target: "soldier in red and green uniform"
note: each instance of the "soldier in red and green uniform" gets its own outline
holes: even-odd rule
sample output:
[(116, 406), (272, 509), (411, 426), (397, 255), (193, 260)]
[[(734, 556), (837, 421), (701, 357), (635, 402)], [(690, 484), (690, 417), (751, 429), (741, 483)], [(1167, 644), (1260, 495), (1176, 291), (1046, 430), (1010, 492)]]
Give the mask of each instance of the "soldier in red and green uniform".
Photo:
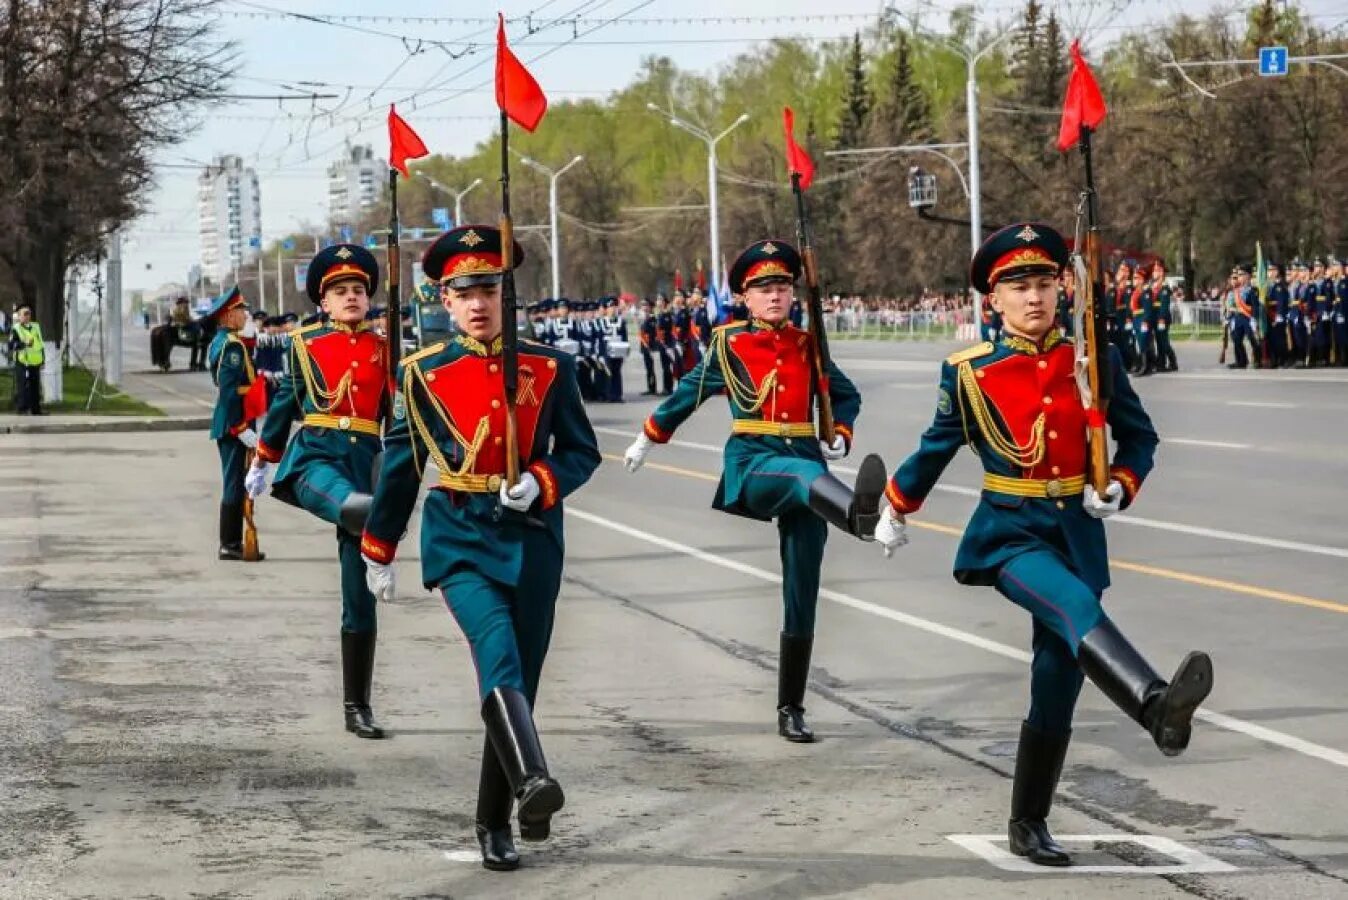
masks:
[[(515, 805), (522, 839), (536, 841), (549, 838), (551, 816), (564, 805), (562, 787), (550, 776), (532, 716), (552, 629), (563, 564), (563, 500), (587, 481), (601, 461), (598, 446), (579, 393), (575, 355), (530, 341), (519, 342), (516, 418), (520, 476), (514, 487), (507, 484), (507, 401), (504, 385), (501, 286), (504, 263), (499, 229), (480, 225), (459, 227), (440, 236), (425, 253), (422, 265), (426, 276), (440, 285), (443, 299), (461, 334), (405, 358), (399, 377), (400, 393), (385, 442), (385, 462), (361, 545), (368, 566), (371, 591), (385, 599), (394, 591), (394, 555), (412, 514), (426, 465), (433, 462), (438, 477), (424, 501), (421, 530), (421, 580), (427, 589), (439, 590), (472, 649), (485, 732), (475, 830), (486, 869), (507, 870), (519, 866), (509, 818)], [(524, 257), (517, 244), (513, 256), (516, 266)]]
[[(776, 519), (783, 564), (784, 626), (780, 635), (778, 733), (791, 742), (811, 742), (814, 737), (804, 718), (803, 698), (808, 678), (823, 553), (829, 524), (865, 541), (871, 538), (885, 481), (884, 463), (873, 454), (863, 460), (854, 491), (829, 472), (827, 462), (842, 459), (851, 450), (853, 426), (861, 407), (860, 393), (836, 365), (830, 365), (823, 380), (816, 378), (813, 336), (788, 322), (794, 285), (801, 272), (800, 255), (788, 242), (768, 240), (755, 243), (742, 252), (730, 269), (730, 289), (745, 296), (751, 318), (716, 328), (703, 361), (680, 381), (676, 391), (647, 418), (643, 433), (626, 451), (626, 465), (631, 472), (639, 468), (653, 445), (669, 442), (676, 429), (707, 399), (725, 393), (731, 403), (732, 433), (725, 446), (724, 468), (713, 504), (717, 510), (764, 521)], [(837, 432), (830, 444), (819, 439), (814, 422), (816, 399), (821, 389), (831, 397)]]
[(963, 584), (991, 586), (1034, 617), (1029, 712), (1021, 728), (1011, 803), (1010, 850), (1040, 865), (1067, 866), (1072, 859), (1051, 836), (1046, 821), (1069, 742), (1074, 708), (1084, 676), (1149, 733), (1165, 756), (1179, 755), (1189, 743), (1192, 716), (1212, 688), (1212, 663), (1204, 652), (1189, 653), (1169, 683), (1160, 677), (1105, 613), (1100, 599), (1110, 580), (1103, 519), (1132, 504), (1152, 466), (1158, 437), (1124, 370), (1120, 353), (1109, 348), (1113, 395), (1105, 414), (1116, 448), (1104, 497), (1086, 482), (1088, 413), (1074, 375), (1074, 349), (1053, 326), (1057, 279), (1069, 256), (1064, 238), (1047, 225), (1021, 223), (992, 234), (972, 259), (971, 282), (1003, 313), (1005, 332), (999, 343), (983, 343), (949, 356), (942, 367), (935, 417), (916, 450), (892, 475), (875, 538), (889, 552), (906, 543), (904, 516), (915, 514), (961, 446), (968, 442), (984, 468), (983, 492), (955, 556), (954, 575)]
[[(247, 479), (249, 492), (255, 497), (265, 490), (271, 467), (279, 462), (272, 494), (284, 502), (304, 509), (335, 527), (341, 576), (342, 606), (340, 628), (345, 729), (362, 738), (383, 739), (384, 731), (374, 720), (370, 699), (377, 633), (375, 599), (367, 587), (359, 542), (372, 495), (376, 460), (381, 450), (381, 425), (390, 403), (387, 341), (366, 320), (378, 282), (378, 265), (369, 250), (354, 244), (339, 244), (322, 250), (309, 265), (307, 292), (327, 318), (292, 332), (288, 370), (268, 411), (256, 459)], [(292, 438), (292, 424), (301, 426)]]
[(216, 298), (204, 318), (218, 323), (218, 330), (208, 353), (210, 372), (218, 390), (209, 437), (216, 441), (221, 463), (223, 489), (219, 513), (219, 560), (238, 561), (243, 559), (243, 515), (247, 454), (259, 444), (254, 422), (260, 408), (265, 409), (265, 383), (256, 372), (249, 353), (238, 333), (248, 319), (248, 306), (237, 286)]

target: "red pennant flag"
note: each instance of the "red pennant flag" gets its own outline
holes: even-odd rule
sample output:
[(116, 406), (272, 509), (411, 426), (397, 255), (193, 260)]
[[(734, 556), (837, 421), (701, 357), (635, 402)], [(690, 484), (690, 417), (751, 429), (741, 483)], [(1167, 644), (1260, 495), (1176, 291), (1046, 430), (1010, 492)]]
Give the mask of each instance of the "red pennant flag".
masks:
[(805, 150), (797, 144), (794, 135), (794, 113), (790, 107), (784, 107), (783, 116), (787, 150), (787, 160), (789, 169), (792, 174), (800, 174), (799, 182), (802, 190), (809, 188), (812, 182), (814, 171), (814, 163)]
[(257, 377), (248, 388), (243, 397), (243, 412), (245, 421), (251, 421), (265, 415), (268, 407), (267, 382), (265, 378)]
[(1079, 41), (1074, 41), (1070, 49), (1072, 65), (1067, 88), (1057, 145), (1060, 151), (1067, 152), (1080, 140), (1081, 127), (1095, 129), (1107, 114), (1107, 108), (1098, 84), (1080, 50)]
[(410, 176), (405, 162), (410, 159), (415, 159), (427, 156), (429, 151), (425, 144), (412, 128), (398, 115), (395, 108), (391, 104), (388, 119), (390, 147), (389, 165), (400, 171), (405, 178)]
[(533, 132), (547, 111), (547, 99), (537, 82), (509, 48), (506, 41), (503, 15), (498, 13), (497, 53), (495, 82), (497, 106), (514, 122), (529, 132)]

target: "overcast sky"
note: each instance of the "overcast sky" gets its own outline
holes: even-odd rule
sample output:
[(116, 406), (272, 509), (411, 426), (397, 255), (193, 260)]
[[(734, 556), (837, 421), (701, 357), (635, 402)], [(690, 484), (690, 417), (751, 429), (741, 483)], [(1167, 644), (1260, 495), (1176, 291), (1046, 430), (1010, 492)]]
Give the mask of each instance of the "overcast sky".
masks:
[[(159, 183), (148, 215), (131, 227), (126, 245), (124, 284), (129, 290), (185, 281), (187, 269), (199, 259), (194, 167), (222, 153), (239, 154), (259, 172), (264, 240), (326, 220), (326, 167), (348, 142), (373, 144), (378, 155), (386, 155), (385, 111), (394, 99), (434, 153), (464, 154), (490, 133), (496, 122), (491, 88), (494, 24), (412, 21), (417, 17), (480, 19), (494, 14), (496, 7), (459, 0), (226, 0), (220, 30), (240, 47), (239, 76), (231, 86), (232, 94), (285, 94), (284, 84), (317, 83), (302, 89), (338, 95), (314, 104), (240, 100), (222, 108), (184, 142), (160, 155)], [(782, 36), (841, 37), (871, 23), (884, 4), (876, 0), (602, 0), (503, 0), (499, 7), (509, 18), (533, 13), (535, 23), (567, 20), (529, 35), (521, 23), (508, 30), (518, 55), (529, 64), (546, 92), (554, 99), (602, 96), (627, 84), (645, 55), (668, 54), (687, 70), (713, 71), (765, 39)], [(1071, 29), (1086, 29), (1088, 43), (1099, 47), (1127, 29), (1167, 20), (1179, 10), (1232, 9), (1206, 0), (1067, 0), (1063, 16)], [(889, 0), (889, 5), (921, 14), (926, 27), (943, 30), (951, 0)], [(1313, 0), (1303, 4), (1320, 27), (1335, 27), (1348, 18), (1343, 0)], [(976, 4), (985, 25), (1013, 21), (1022, 5), (1008, 0)], [(343, 27), (289, 18), (274, 11), (326, 16), (379, 16), (379, 21), (343, 21)], [(743, 22), (685, 21), (730, 16), (754, 18)]]

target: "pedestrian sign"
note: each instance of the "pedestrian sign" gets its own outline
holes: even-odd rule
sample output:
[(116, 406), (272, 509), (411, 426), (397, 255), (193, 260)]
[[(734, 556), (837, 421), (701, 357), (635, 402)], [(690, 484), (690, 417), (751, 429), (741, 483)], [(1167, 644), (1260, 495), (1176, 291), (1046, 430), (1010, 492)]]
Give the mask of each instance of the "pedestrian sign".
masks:
[(1282, 76), (1287, 74), (1288, 68), (1288, 55), (1286, 46), (1277, 46), (1273, 47), (1261, 47), (1259, 54), (1259, 75), (1264, 76)]

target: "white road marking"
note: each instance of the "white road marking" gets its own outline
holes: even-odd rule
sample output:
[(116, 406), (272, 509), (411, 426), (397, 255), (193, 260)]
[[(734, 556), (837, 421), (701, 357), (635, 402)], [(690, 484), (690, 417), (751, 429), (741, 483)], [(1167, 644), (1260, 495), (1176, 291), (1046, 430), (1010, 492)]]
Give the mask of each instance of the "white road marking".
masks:
[(1117, 875), (1171, 875), (1224, 873), (1237, 871), (1236, 867), (1164, 836), (1120, 834), (1080, 835), (1054, 835), (1058, 842), (1067, 846), (1076, 845), (1092, 846), (1097, 843), (1130, 843), (1142, 846), (1176, 860), (1174, 864), (1150, 865), (1076, 865), (1056, 868), (1040, 866), (1013, 854), (1005, 847), (1006, 835), (947, 835), (947, 839), (980, 857), (1001, 870), (1042, 875), (1057, 874), (1080, 875), (1098, 874)]
[(1187, 438), (1171, 438), (1162, 439), (1162, 444), (1175, 444), (1222, 449), (1243, 450), (1252, 449), (1252, 444)]
[(454, 863), (472, 863), (479, 864), (483, 861), (480, 851), (466, 850), (460, 850), (448, 851), (443, 851), (443, 857), (448, 861)]
[[(867, 601), (822, 586), (819, 591), (820, 598), (863, 612), (1023, 663), (1031, 662), (1031, 654), (1023, 650), (930, 620)], [(660, 536), (572, 506), (568, 511), (570, 515), (584, 521), (619, 533), (640, 541), (769, 583), (781, 584), (781, 575)], [(1194, 716), (1218, 727), (1348, 769), (1348, 753), (1220, 713), (1199, 709)]]
[(1299, 404), (1281, 401), (1226, 401), (1226, 405), (1238, 407), (1278, 409), (1296, 409), (1300, 408)]
[[(1263, 547), (1271, 549), (1348, 559), (1348, 548), (1281, 539), (1154, 519), (1123, 513), (1111, 517), (1110, 522), (1217, 540)], [(978, 498), (981, 494), (980, 490), (959, 485), (937, 484), (933, 490), (965, 497)], [(670, 445), (722, 454), (723, 448), (718, 446), (672, 439)], [(609, 427), (595, 427), (595, 432), (630, 438), (636, 437), (635, 433)], [(855, 476), (857, 470), (833, 465), (832, 472)]]

